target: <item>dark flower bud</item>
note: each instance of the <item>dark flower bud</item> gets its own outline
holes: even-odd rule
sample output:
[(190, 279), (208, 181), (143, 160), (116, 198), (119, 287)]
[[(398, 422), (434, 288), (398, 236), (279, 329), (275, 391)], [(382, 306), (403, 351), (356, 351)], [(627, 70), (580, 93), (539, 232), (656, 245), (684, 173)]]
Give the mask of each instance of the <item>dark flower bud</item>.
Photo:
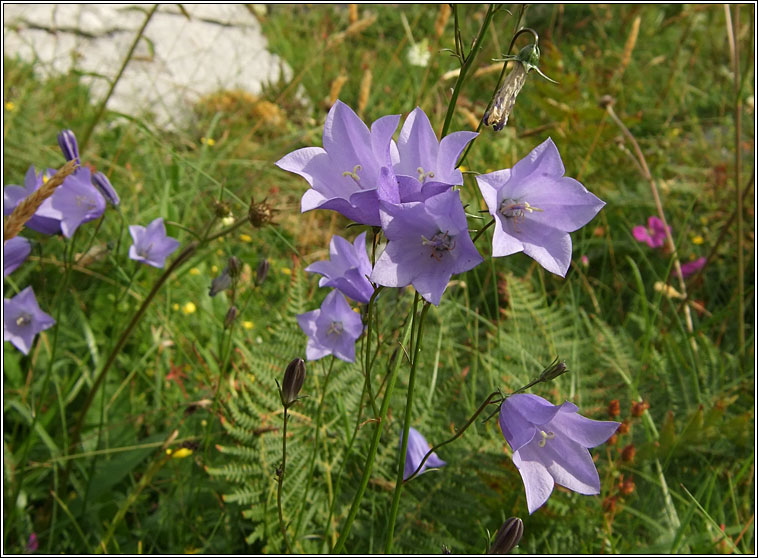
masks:
[(58, 143), (66, 161), (70, 161), (75, 160), (79, 165), (79, 154), (77, 141), (72, 130), (62, 130), (57, 137)]
[(290, 362), (285, 371), (284, 376), (280, 390), (280, 396), (282, 404), (286, 407), (288, 407), (297, 400), (297, 397), (304, 383), (306, 371), (305, 362), (300, 358), (295, 358)]
[(230, 256), (228, 260), (226, 270), (230, 276), (230, 277), (234, 278), (238, 277), (241, 272), (242, 268), (242, 263), (239, 258), (234, 256)]
[(270, 265), (267, 259), (263, 259), (259, 264), (257, 268), (256, 275), (256, 284), (261, 285), (265, 280), (268, 274), (269, 269)]
[(522, 538), (524, 529), (522, 519), (515, 517), (511, 517), (505, 521), (497, 533), (492, 545), (489, 550), (489, 554), (506, 554), (514, 549)]
[(236, 306), (232, 305), (228, 310), (224, 320), (224, 329), (228, 329), (233, 323), (236, 319), (238, 315), (238, 310)]
[(220, 292), (230, 288), (233, 282), (230, 274), (227, 268), (225, 268), (220, 275), (212, 280), (211, 286), (209, 290), (209, 294), (212, 298)]
[(557, 359), (543, 371), (540, 376), (540, 381), (544, 382), (546, 381), (550, 381), (567, 372), (568, 370), (566, 365), (564, 361), (558, 361)]
[(104, 197), (112, 206), (117, 207), (121, 200), (107, 177), (101, 172), (96, 172), (92, 177), (92, 181)]

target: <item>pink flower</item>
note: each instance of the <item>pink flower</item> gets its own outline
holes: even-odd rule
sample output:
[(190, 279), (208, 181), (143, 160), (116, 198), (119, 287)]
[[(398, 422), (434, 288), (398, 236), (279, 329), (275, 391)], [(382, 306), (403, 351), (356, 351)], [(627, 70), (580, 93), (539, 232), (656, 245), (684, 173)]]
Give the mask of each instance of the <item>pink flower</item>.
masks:
[(681, 266), (681, 270), (683, 278), (686, 278), (692, 275), (704, 267), (707, 261), (706, 257), (701, 257), (693, 261), (686, 263)]
[(663, 223), (658, 217), (650, 216), (648, 219), (648, 225), (647, 227), (640, 225), (634, 227), (632, 232), (636, 240), (640, 242), (645, 242), (652, 248), (658, 248), (663, 246), (666, 238), (666, 228), (671, 229), (669, 227), (665, 227)]

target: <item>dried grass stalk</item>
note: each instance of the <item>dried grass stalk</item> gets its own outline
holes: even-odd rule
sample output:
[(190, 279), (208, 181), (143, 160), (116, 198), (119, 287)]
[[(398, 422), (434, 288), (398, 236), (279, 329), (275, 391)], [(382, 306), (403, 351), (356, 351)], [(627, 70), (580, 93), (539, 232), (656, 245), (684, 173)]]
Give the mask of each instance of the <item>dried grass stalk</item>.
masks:
[(4, 242), (18, 235), (23, 229), (26, 222), (32, 217), (43, 202), (53, 194), (57, 187), (61, 185), (67, 177), (73, 173), (78, 167), (76, 161), (69, 161), (52, 177), (36, 191), (20, 202), (9, 217), (4, 226)]

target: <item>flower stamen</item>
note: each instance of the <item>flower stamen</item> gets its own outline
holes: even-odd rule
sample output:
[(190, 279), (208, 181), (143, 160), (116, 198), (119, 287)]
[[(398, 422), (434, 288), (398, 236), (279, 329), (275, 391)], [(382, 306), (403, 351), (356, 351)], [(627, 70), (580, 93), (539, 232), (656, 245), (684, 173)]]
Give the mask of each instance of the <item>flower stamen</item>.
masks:
[(449, 232), (444, 232), (440, 231), (429, 239), (422, 235), (422, 245), (432, 247), (432, 251), (429, 257), (433, 257), (435, 260), (440, 261), (446, 252), (452, 251), (456, 245), (455, 238), (447, 233)]
[(15, 321), (17, 326), (22, 327), (29, 325), (32, 321), (32, 317), (30, 313), (23, 312), (17, 317)]

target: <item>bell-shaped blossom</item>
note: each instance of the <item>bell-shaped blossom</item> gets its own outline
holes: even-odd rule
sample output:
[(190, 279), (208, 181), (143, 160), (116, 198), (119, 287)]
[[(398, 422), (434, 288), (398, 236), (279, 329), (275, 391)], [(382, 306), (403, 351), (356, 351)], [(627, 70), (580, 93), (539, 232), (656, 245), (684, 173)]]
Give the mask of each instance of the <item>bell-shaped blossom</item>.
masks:
[(382, 227), (388, 242), (385, 249), (376, 262), (371, 277), (371, 281), (388, 287), (401, 287), (412, 284), (421, 296), (437, 306), (452, 275), (468, 271), (483, 261), (468, 233), (466, 219), (459, 192), (450, 190), (431, 197), (425, 201), (396, 204), (381, 202)]
[(74, 174), (67, 177), (62, 184), (58, 187), (50, 198), (43, 203), (37, 211), (37, 215), (59, 220), (62, 233), (68, 238), (72, 237), (77, 228), (82, 224), (101, 217), (105, 210), (105, 199), (92, 182), (90, 168), (80, 167)]
[(461, 171), (456, 168), (457, 162), (465, 146), (478, 135), (476, 132), (462, 131), (450, 133), (439, 142), (427, 116), (419, 106), (409, 114), (404, 123), (398, 139), (397, 145), (399, 160), (394, 166), (395, 173), (416, 178), (421, 184), (428, 180), (447, 184), (451, 186), (464, 184)]
[(655, 216), (650, 216), (648, 219), (648, 223), (647, 227), (640, 225), (633, 227), (632, 233), (637, 241), (647, 243), (650, 248), (658, 248), (664, 245), (666, 237), (666, 227), (661, 219)]
[(25, 354), (29, 353), (34, 339), (38, 333), (53, 326), (56, 320), (40, 309), (31, 286), (27, 287), (11, 299), (4, 299), (3, 313), (4, 317), (4, 340), (10, 342), (19, 350)]
[[(406, 480), (414, 473), (425, 456), (431, 447), (422, 434), (412, 427), (409, 427), (409, 434), (404, 471), (404, 480)], [(419, 471), (419, 475), (423, 473), (429, 468), (438, 468), (447, 464), (439, 458), (436, 453), (432, 453)]]
[[(75, 160), (80, 165), (78, 143), (72, 130), (65, 129), (60, 132), (57, 137), (58, 143), (62, 153), (67, 161)], [(120, 199), (118, 195), (107, 177), (101, 172), (95, 172), (91, 177), (91, 182), (101, 193), (108, 202), (115, 207), (119, 205)], [(84, 172), (85, 168), (80, 166), (75, 172), (74, 175)]]
[(27, 258), (31, 251), (31, 245), (28, 239), (20, 236), (16, 236), (5, 242), (3, 248), (3, 254), (4, 276), (8, 275), (17, 269)]
[[(43, 185), (47, 178), (51, 177), (55, 174), (55, 170), (49, 169), (38, 174), (32, 164), (25, 175), (24, 186), (13, 185), (9, 185), (4, 188), (3, 205), (4, 215), (10, 215), (17, 206), (26, 198), (32, 194)], [(50, 207), (51, 200), (49, 197), (31, 218), (25, 223), (25, 227), (44, 234), (53, 235), (61, 232), (60, 218), (51, 217), (40, 215), (40, 210), (44, 207)]]
[(380, 224), (379, 211), (376, 191), (383, 168), (385, 180), (392, 171), (392, 164), (398, 160), (397, 148), (392, 140), (392, 136), (399, 122), (400, 115), (389, 115), (380, 118), (373, 123), (370, 130), (349, 106), (338, 100), (328, 113), (323, 132), (323, 147), (306, 147), (292, 152), (275, 163), (282, 169), (303, 176), (311, 187), (303, 196), (301, 202), (301, 211), (304, 212), (318, 208), (334, 210), (359, 223), (375, 226)]
[(297, 316), (298, 323), (308, 337), (306, 356), (308, 360), (317, 360), (330, 354), (342, 360), (349, 362), (355, 362), (355, 343), (363, 330), (362, 321), (359, 314), (352, 310), (345, 298), (339, 291), (333, 290), (327, 295), (320, 308)]
[(522, 251), (534, 259), (547, 270), (564, 277), (571, 262), (572, 244), (569, 234), (588, 223), (605, 204), (575, 179), (564, 176), (565, 170), (558, 151), (552, 140), (548, 139), (537, 147), (525, 158), (511, 168), (477, 176), (478, 185), (491, 215), (495, 218), (492, 255), (496, 257), (506, 256)]
[(550, 496), (556, 483), (578, 493), (587, 495), (600, 494), (600, 481), (596, 468), (588, 449), (604, 443), (619, 427), (620, 423), (612, 421), (595, 421), (579, 415), (577, 406), (567, 401), (560, 405), (553, 405), (541, 397), (531, 394), (516, 394), (507, 398), (502, 404), (499, 416), (499, 422), (502, 433), (513, 451), (512, 459), (521, 474), (525, 487), (528, 510), (530, 514), (543, 505)]
[(180, 244), (178, 240), (167, 236), (165, 226), (162, 218), (157, 218), (146, 227), (135, 225), (130, 225), (129, 230), (134, 243), (130, 246), (129, 257), (135, 261), (139, 261), (158, 268), (163, 268), (165, 264), (165, 259), (178, 248)]
[(365, 303), (369, 302), (374, 290), (368, 278), (371, 273), (371, 266), (366, 249), (366, 232), (360, 234), (352, 244), (340, 236), (334, 235), (330, 243), (330, 259), (316, 262), (307, 267), (306, 271), (323, 275), (319, 282), (319, 286), (336, 288), (351, 299)]

